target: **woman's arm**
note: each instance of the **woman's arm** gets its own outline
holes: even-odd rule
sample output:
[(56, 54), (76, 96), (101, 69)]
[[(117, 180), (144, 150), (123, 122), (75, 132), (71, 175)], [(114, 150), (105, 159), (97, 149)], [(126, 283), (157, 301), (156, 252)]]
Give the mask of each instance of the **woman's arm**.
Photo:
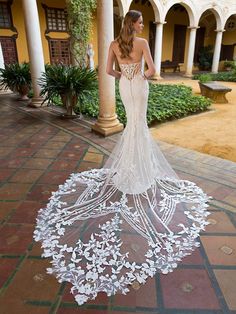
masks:
[(115, 60), (116, 57), (112, 47), (113, 43), (111, 43), (109, 49), (107, 62), (106, 73), (118, 79), (120, 79), (121, 75), (121, 72), (114, 70), (113, 67)]
[(143, 52), (144, 58), (147, 64), (148, 68), (144, 73), (145, 77), (148, 78), (154, 75), (156, 71), (155, 67), (151, 54), (148, 42), (144, 39), (143, 42)]

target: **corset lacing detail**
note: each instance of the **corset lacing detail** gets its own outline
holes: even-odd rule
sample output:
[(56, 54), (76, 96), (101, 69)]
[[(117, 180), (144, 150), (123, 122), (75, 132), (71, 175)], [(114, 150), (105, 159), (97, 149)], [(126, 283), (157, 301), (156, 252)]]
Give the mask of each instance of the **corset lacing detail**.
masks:
[(141, 64), (139, 61), (138, 63), (124, 64), (119, 64), (122, 73), (128, 80), (132, 80), (137, 74), (141, 73)]

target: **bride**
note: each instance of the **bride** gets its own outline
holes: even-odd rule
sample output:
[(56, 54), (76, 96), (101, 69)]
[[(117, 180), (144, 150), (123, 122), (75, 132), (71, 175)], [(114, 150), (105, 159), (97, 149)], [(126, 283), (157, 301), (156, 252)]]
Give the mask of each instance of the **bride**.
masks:
[[(105, 165), (102, 169), (95, 169), (79, 173), (71, 174), (70, 178), (53, 193), (45, 209), (40, 209), (34, 234), (35, 241), (42, 241), (43, 257), (50, 257), (52, 266), (48, 271), (56, 276), (60, 282), (70, 282), (71, 291), (79, 305), (97, 296), (98, 292), (106, 292), (108, 296), (118, 293), (126, 294), (132, 287), (136, 289), (157, 272), (165, 274), (173, 271), (181, 260), (199, 246), (198, 237), (207, 224), (207, 206), (208, 197), (200, 188), (190, 181), (179, 179), (150, 135), (146, 120), (146, 115), (149, 87), (147, 79), (153, 75), (155, 70), (147, 41), (135, 36), (143, 31), (143, 18), (139, 11), (131, 10), (126, 14), (120, 34), (110, 45), (107, 67), (107, 73), (119, 79), (120, 94), (127, 114), (127, 125), (120, 139)], [(147, 69), (143, 74), (141, 67), (142, 57), (147, 62)], [(116, 58), (122, 72), (112, 69)]]

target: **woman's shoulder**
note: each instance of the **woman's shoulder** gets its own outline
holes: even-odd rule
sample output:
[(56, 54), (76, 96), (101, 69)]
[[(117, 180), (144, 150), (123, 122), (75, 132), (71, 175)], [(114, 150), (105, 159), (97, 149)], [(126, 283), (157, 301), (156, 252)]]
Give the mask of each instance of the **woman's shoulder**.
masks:
[(111, 41), (110, 45), (113, 46), (114, 46), (118, 45), (118, 41), (115, 39), (112, 41)]
[(142, 45), (146, 45), (147, 44), (147, 40), (144, 38), (140, 37), (136, 37), (134, 41), (137, 43), (135, 44)]

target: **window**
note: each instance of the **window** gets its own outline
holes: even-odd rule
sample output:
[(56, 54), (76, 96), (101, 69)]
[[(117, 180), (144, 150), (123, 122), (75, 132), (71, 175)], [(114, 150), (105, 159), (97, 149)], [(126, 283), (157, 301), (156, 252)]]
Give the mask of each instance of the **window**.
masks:
[(5, 65), (6, 64), (17, 63), (18, 61), (16, 45), (16, 38), (14, 37), (6, 37), (2, 36), (1, 38), (0, 36), (0, 40), (2, 48), (3, 56)]
[(4, 2), (0, 2), (0, 28), (11, 28), (12, 26), (12, 21), (10, 8), (8, 4)]
[(221, 48), (220, 60), (233, 60), (234, 54), (234, 50), (235, 44), (231, 44), (233, 45), (222, 45)]
[(49, 45), (51, 61), (52, 64), (62, 63), (63, 64), (70, 64), (70, 57), (69, 40), (55, 39), (49, 39)]
[(227, 31), (235, 31), (236, 29), (236, 18), (229, 18), (227, 22), (225, 28)]
[(67, 23), (66, 19), (67, 19), (66, 11), (63, 9), (52, 8), (46, 7), (46, 13), (47, 25), (48, 31), (59, 31), (66, 32), (67, 30)]

